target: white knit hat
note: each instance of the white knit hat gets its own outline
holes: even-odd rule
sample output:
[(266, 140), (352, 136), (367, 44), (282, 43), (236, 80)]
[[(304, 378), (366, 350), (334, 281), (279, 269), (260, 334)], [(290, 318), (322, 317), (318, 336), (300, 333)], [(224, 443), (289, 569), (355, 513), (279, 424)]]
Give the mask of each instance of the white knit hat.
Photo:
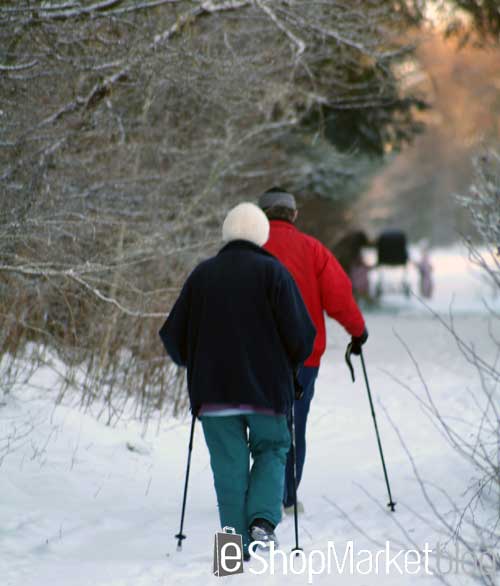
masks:
[(229, 211), (224, 221), (222, 229), (222, 235), (223, 241), (228, 242), (235, 240), (244, 240), (249, 241), (259, 246), (263, 246), (269, 238), (269, 222), (264, 212), (256, 205), (252, 203), (245, 202), (238, 205)]

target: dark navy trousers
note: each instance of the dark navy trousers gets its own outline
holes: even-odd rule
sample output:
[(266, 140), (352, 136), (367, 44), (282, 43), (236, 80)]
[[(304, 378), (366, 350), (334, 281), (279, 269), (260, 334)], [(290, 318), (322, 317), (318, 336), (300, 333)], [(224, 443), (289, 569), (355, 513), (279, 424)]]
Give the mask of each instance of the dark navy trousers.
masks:
[[(299, 400), (294, 401), (295, 448), (296, 456), (296, 463), (297, 489), (302, 476), (306, 452), (306, 425), (311, 401), (314, 395), (314, 386), (318, 373), (319, 367), (306, 367), (302, 366), (298, 373), (298, 380), (302, 387), (304, 392), (303, 397)], [(293, 505), (293, 468), (292, 453), (290, 449), (287, 458), (284, 497), (284, 506), (287, 507)]]

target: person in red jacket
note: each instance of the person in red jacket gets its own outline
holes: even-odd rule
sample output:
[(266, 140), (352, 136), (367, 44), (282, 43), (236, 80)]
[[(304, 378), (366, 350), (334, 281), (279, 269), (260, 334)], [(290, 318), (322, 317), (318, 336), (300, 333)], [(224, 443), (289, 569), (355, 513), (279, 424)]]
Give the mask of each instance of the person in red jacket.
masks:
[[(339, 322), (352, 337), (352, 353), (359, 354), (368, 337), (364, 319), (353, 296), (351, 281), (339, 263), (329, 250), (318, 240), (298, 230), (295, 225), (298, 213), (294, 196), (282, 188), (274, 187), (263, 194), (258, 202), (270, 221), (270, 234), (264, 248), (280, 260), (290, 272), (296, 282), (317, 332), (312, 352), (297, 373), (298, 383), (303, 387), (303, 397), (294, 403), (294, 416), (296, 447), (296, 479), (298, 488), (302, 475), (306, 450), (306, 423), (322, 356), (326, 346), (325, 314)], [(285, 495), (283, 503), (287, 514), (293, 510), (293, 468), (291, 454), (289, 452), (286, 470)], [(299, 502), (299, 510), (303, 510), (303, 505)]]

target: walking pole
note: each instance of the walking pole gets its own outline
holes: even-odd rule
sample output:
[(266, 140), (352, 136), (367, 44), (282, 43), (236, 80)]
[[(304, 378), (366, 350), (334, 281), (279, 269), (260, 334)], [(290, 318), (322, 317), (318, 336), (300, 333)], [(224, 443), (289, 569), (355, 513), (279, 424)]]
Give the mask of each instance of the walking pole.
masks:
[[(394, 513), (396, 504), (393, 500), (390, 487), (381, 441), (377, 423), (375, 411), (373, 402), (368, 378), (363, 353), (360, 347), (360, 356), (365, 382), (369, 400), (372, 418), (373, 420), (376, 434), (379, 452), (381, 458), (384, 476), (389, 498), (387, 505), (390, 509)], [(350, 359), (352, 346), (352, 341), (347, 347), (345, 357), (348, 366), (350, 370), (353, 382), (355, 381), (354, 370)]]
[(182, 551), (182, 541), (187, 537), (183, 533), (183, 529), (187, 496), (188, 483), (189, 479), (190, 468), (193, 445), (194, 431), (196, 419), (196, 415), (197, 414), (193, 413), (191, 425), (187, 464), (185, 479), (182, 509), (179, 533), (174, 536), (177, 540), (177, 551)]
[(292, 550), (297, 556), (299, 551), (303, 549), (299, 546), (298, 525), (297, 496), (297, 485), (296, 462), (295, 439), (294, 409), (294, 404), (292, 404), (291, 413), (291, 450), (292, 454), (293, 476), (293, 490), (294, 512), (295, 541), (295, 546)]

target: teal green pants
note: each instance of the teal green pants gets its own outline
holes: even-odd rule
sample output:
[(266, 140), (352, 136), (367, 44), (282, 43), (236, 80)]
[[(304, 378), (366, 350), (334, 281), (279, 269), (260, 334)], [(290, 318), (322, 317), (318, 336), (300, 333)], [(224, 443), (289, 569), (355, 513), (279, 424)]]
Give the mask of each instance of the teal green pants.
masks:
[[(275, 525), (280, 523), (287, 455), (290, 445), (290, 435), (285, 415), (242, 414), (226, 416), (200, 416), (210, 456), (218, 504), (221, 527), (228, 526), (233, 527), (243, 538), (244, 549), (247, 550), (250, 539), (248, 530), (251, 522), (257, 518), (263, 518)], [(253, 462), (250, 469), (250, 454)]]

